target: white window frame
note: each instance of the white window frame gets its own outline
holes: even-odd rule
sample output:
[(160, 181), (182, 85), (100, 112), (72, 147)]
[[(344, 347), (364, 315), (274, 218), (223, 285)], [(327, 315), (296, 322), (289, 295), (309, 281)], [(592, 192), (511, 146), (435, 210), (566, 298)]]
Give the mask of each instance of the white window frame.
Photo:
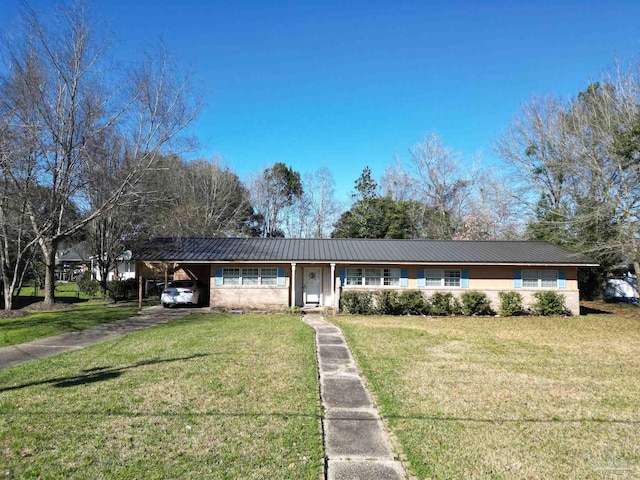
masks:
[[(237, 267), (222, 267), (222, 284), (225, 285), (238, 286), (242, 284), (241, 269)], [(235, 273), (237, 270), (237, 276)]]
[[(278, 276), (278, 267), (264, 267), (260, 269), (260, 285), (267, 286), (277, 286)], [(266, 275), (267, 271), (273, 271), (273, 274)]]
[(400, 287), (400, 281), (402, 274), (400, 268), (390, 268), (373, 267), (369, 268), (347, 268), (345, 274), (345, 286), (386, 287)]
[(229, 286), (258, 287), (256, 286), (277, 286), (278, 282), (278, 267), (222, 267), (222, 285)]
[(345, 281), (347, 286), (361, 286), (363, 283), (363, 268), (346, 268), (346, 276)]
[(462, 270), (460, 269), (424, 269), (425, 281), (425, 287), (446, 288), (461, 288)]
[(402, 273), (400, 268), (384, 268), (382, 272), (382, 281), (384, 286), (400, 287), (400, 281)]
[(382, 279), (381, 268), (365, 268), (363, 278), (365, 286), (380, 286)]
[(522, 284), (523, 288), (550, 289), (554, 289), (558, 288), (558, 270), (554, 269), (524, 269), (521, 271), (522, 279)]
[(450, 287), (457, 288), (461, 287), (461, 283), (462, 273), (460, 269), (443, 269), (443, 285), (446, 287)]
[(240, 277), (241, 276), (243, 286), (255, 286), (260, 285), (260, 267), (245, 267), (241, 269)]

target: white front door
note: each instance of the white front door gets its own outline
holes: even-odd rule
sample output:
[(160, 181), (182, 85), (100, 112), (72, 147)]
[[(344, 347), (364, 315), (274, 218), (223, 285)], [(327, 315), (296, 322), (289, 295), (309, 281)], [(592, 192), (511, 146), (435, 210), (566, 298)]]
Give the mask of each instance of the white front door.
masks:
[(304, 305), (311, 304), (320, 305), (322, 286), (321, 268), (304, 268)]

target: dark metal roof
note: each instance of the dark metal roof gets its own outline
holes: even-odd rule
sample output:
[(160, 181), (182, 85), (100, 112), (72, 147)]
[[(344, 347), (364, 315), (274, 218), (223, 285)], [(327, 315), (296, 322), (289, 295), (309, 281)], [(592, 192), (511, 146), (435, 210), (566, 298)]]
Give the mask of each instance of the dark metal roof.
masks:
[(193, 262), (278, 262), (403, 263), (510, 264), (555, 264), (585, 266), (598, 264), (592, 259), (545, 242), (529, 241), (474, 241), (428, 240), (364, 239), (305, 239), (283, 238), (190, 238), (157, 238), (133, 252), (134, 259), (142, 261)]
[(71, 247), (58, 250), (56, 254), (56, 260), (58, 263), (75, 262), (85, 262), (89, 260), (91, 255), (88, 252), (84, 243), (79, 243)]

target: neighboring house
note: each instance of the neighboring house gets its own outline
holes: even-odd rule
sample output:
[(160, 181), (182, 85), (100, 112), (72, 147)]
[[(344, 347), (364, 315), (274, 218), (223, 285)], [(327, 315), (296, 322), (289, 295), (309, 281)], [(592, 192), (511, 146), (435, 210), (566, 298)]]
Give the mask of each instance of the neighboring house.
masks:
[[(84, 243), (79, 243), (71, 247), (60, 250), (56, 253), (56, 280), (65, 281), (75, 281), (81, 274), (85, 274), (88, 271), (93, 279), (101, 281), (101, 272), (96, 260), (97, 256), (89, 254)], [(107, 277), (107, 282), (115, 279), (124, 280), (131, 278), (136, 278), (136, 262), (131, 260), (130, 252), (126, 251), (116, 259), (117, 261), (115, 268), (109, 271)]]
[(87, 267), (89, 256), (82, 242), (71, 247), (59, 250), (56, 252), (55, 259), (56, 266), (55, 271), (55, 278), (59, 281), (74, 281)]
[[(124, 280), (132, 278), (136, 278), (136, 261), (125, 261), (118, 257), (118, 261), (115, 268), (107, 273), (107, 281), (117, 280)], [(102, 274), (94, 256), (92, 257), (91, 261), (93, 276), (94, 280), (101, 281)]]
[[(319, 306), (337, 309), (341, 292), (352, 290), (418, 289), (428, 296), (437, 291), (459, 293), (474, 290), (485, 292), (495, 307), (499, 304), (498, 292), (514, 290), (521, 293), (526, 304), (532, 303), (534, 293), (547, 290), (563, 293), (568, 309), (575, 314), (579, 314), (578, 268), (597, 265), (592, 259), (544, 242), (526, 241), (448, 241), (426, 240), (359, 239), (219, 238), (157, 238), (133, 254), (135, 260), (176, 265), (174, 278), (197, 278), (209, 286), (211, 308), (282, 310), (291, 306)], [(146, 277), (144, 263), (139, 263), (139, 273)]]

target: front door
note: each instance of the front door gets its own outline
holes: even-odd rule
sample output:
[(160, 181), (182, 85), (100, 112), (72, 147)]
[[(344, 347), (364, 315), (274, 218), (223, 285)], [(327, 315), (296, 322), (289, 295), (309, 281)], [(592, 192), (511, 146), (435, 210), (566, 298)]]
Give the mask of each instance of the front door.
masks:
[(322, 287), (321, 268), (305, 268), (304, 295), (304, 301), (305, 305), (311, 304), (320, 305)]

